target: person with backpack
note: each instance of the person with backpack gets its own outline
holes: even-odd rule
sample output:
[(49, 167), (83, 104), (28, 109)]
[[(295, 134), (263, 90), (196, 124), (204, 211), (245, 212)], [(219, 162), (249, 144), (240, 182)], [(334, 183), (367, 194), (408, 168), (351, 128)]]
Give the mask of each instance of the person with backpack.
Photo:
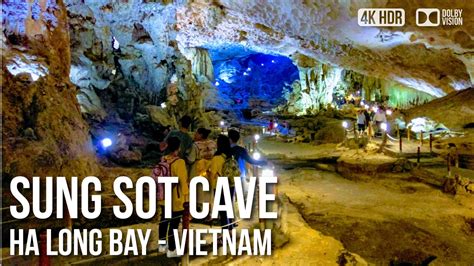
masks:
[[(207, 172), (211, 160), (213, 156), (216, 151), (216, 144), (214, 140), (207, 139), (211, 131), (204, 128), (199, 128), (194, 135), (194, 147), (193, 151), (197, 154), (195, 154), (196, 161), (191, 165), (189, 178), (191, 179), (198, 176), (208, 177)], [(202, 190), (198, 190), (197, 196), (197, 200), (198, 206), (201, 206), (203, 202), (208, 202), (209, 198), (208, 193), (204, 193)]]
[(232, 155), (238, 163), (241, 175), (240, 175), (245, 193), (247, 192), (246, 167), (246, 163), (253, 165), (258, 165), (262, 166), (267, 165), (267, 161), (263, 160), (256, 160), (251, 157), (248, 152), (245, 148), (238, 145), (237, 144), (240, 138), (240, 134), (237, 130), (231, 129), (228, 133), (229, 138), (231, 143), (231, 151)]
[(161, 178), (174, 177), (178, 177), (179, 181), (177, 184), (173, 184), (172, 189), (172, 218), (165, 218), (165, 200), (164, 183), (157, 183), (157, 196), (158, 204), (161, 208), (161, 213), (158, 238), (167, 238), (167, 245), (159, 245), (159, 252), (166, 252), (168, 257), (178, 257), (174, 237), (173, 230), (178, 229), (184, 210), (189, 207), (189, 190), (187, 170), (185, 161), (178, 156), (181, 143), (180, 138), (171, 136), (167, 140), (167, 147), (170, 151), (170, 153), (162, 158), (161, 162), (153, 169), (153, 176), (157, 181)]
[[(224, 135), (219, 135), (217, 139), (217, 150), (211, 161), (209, 169), (209, 173), (211, 182), (212, 192), (216, 188), (217, 178), (220, 177), (226, 177), (229, 179), (230, 193), (231, 193), (230, 197), (232, 202), (234, 201), (234, 196), (235, 188), (234, 177), (239, 177), (240, 173), (237, 162), (232, 155), (229, 138)], [(232, 229), (234, 226), (230, 223), (232, 223), (232, 219), (228, 218), (226, 212), (222, 212), (220, 215), (220, 223), (223, 229)], [(220, 199), (220, 204), (224, 204), (224, 196), (222, 195)], [(212, 196), (215, 193), (211, 193)]]

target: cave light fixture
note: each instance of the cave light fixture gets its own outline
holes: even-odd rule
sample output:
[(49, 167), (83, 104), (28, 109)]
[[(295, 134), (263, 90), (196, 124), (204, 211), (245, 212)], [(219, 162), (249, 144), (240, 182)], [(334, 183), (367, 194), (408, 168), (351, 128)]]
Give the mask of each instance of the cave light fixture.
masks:
[(249, 66), (247, 69), (247, 71), (251, 71), (252, 70)]
[(388, 128), (388, 124), (385, 122), (384, 122), (380, 124), (380, 128), (385, 132), (386, 132)]
[(254, 137), (255, 141), (258, 142), (260, 138), (260, 135), (259, 134), (255, 134)]
[(225, 122), (224, 121), (220, 121), (220, 125), (222, 128), (225, 124)]
[(342, 124), (343, 128), (347, 129), (348, 127), (348, 122), (347, 121), (343, 121)]
[(248, 76), (249, 74), (246, 72), (243, 73), (244, 76)]
[(165, 102), (161, 103), (161, 108), (165, 109), (167, 106)]
[(275, 60), (271, 60), (272, 63), (276, 63)]
[(262, 155), (258, 152), (254, 152), (252, 156), (254, 160), (260, 160), (261, 156)]
[(378, 112), (378, 107), (377, 106), (373, 106), (372, 109), (374, 112)]
[(278, 127), (278, 123), (276, 121), (273, 125), (275, 129)]
[(113, 39), (112, 44), (114, 50), (118, 50), (120, 48), (120, 44), (116, 38), (115, 37), (114, 35), (112, 38)]
[(103, 138), (100, 143), (101, 143), (101, 144), (103, 148), (103, 149), (107, 149), (109, 147), (113, 144), (112, 140), (109, 138)]
[(217, 80), (215, 83), (215, 86), (219, 86), (220, 84)]
[(261, 66), (264, 66), (264, 63), (261, 63)]
[(392, 116), (392, 110), (391, 109), (387, 109), (386, 111), (386, 115), (390, 116), (391, 114)]

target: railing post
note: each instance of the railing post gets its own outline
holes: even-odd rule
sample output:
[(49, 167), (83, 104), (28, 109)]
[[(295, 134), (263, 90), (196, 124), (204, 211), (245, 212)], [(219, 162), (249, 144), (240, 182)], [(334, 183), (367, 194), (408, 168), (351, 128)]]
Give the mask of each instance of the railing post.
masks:
[(399, 152), (402, 153), (402, 138), (403, 137), (399, 136)]
[(432, 148), (433, 136), (431, 132), (429, 136), (429, 141), (430, 153), (434, 152), (433, 151)]
[(459, 168), (459, 153), (457, 149), (456, 150), (455, 165), (456, 168)]
[(420, 131), (420, 146), (423, 146), (423, 131)]
[(357, 131), (356, 127), (356, 123), (354, 121), (353, 125), (353, 129), (354, 137), (356, 139), (358, 139)]
[(418, 167), (420, 164), (421, 149), (419, 145), (417, 148), (417, 161)]
[(451, 175), (451, 155), (452, 154), (448, 153), (447, 158), (447, 165), (448, 177), (452, 176)]

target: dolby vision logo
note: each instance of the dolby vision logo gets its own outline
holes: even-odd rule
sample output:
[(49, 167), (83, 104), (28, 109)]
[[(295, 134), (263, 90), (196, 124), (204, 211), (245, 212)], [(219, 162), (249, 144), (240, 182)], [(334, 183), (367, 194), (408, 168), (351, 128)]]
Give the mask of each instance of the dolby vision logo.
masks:
[(418, 8), (416, 11), (416, 24), (417, 26), (426, 27), (433, 27), (438, 26), (440, 25), (441, 17), (441, 13), (439, 9), (435, 8)]

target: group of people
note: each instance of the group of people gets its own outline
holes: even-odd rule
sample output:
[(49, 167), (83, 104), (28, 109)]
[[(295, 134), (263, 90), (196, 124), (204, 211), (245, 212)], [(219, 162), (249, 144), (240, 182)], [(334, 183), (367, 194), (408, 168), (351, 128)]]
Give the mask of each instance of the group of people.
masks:
[[(380, 107), (375, 112), (372, 108), (370, 112), (366, 109), (362, 109), (358, 110), (356, 119), (357, 121), (357, 131), (359, 136), (361, 136), (365, 133), (367, 128), (367, 135), (372, 136), (373, 134), (377, 135), (381, 134), (382, 130), (381, 125), (387, 122), (386, 112), (384, 108)], [(373, 129), (373, 124), (375, 127), (375, 132)]]
[[(198, 205), (204, 202), (208, 202), (212, 203), (213, 190), (215, 189), (218, 177), (223, 176), (229, 178), (231, 197), (233, 202), (235, 189), (234, 178), (240, 175), (244, 190), (246, 191), (247, 178), (246, 164), (265, 165), (267, 161), (261, 160), (254, 160), (248, 153), (246, 149), (238, 145), (240, 134), (237, 130), (232, 129), (228, 131), (228, 135), (219, 135), (216, 141), (209, 139), (211, 130), (204, 128), (197, 129), (192, 139), (189, 130), (192, 122), (192, 118), (188, 116), (183, 116), (180, 120), (180, 128), (177, 130), (171, 130), (160, 147), (165, 154), (160, 161), (169, 166), (170, 175), (178, 177), (179, 183), (173, 187), (172, 194), (172, 218), (165, 218), (164, 213), (164, 201), (162, 200), (157, 203), (161, 206), (161, 213), (159, 231), (159, 238), (163, 238), (167, 237), (167, 245), (159, 245), (159, 252), (167, 252), (167, 257), (177, 257), (175, 242), (173, 234), (173, 230), (178, 228), (185, 209), (189, 207), (189, 183), (193, 177), (200, 176), (206, 177), (209, 181), (211, 188), (211, 192), (207, 193), (199, 190), (197, 195)], [(224, 228), (231, 229), (236, 225), (227, 216), (225, 211), (219, 214), (220, 225)], [(221, 204), (224, 202), (224, 195), (220, 200)], [(212, 222), (209, 216), (206, 222)]]

